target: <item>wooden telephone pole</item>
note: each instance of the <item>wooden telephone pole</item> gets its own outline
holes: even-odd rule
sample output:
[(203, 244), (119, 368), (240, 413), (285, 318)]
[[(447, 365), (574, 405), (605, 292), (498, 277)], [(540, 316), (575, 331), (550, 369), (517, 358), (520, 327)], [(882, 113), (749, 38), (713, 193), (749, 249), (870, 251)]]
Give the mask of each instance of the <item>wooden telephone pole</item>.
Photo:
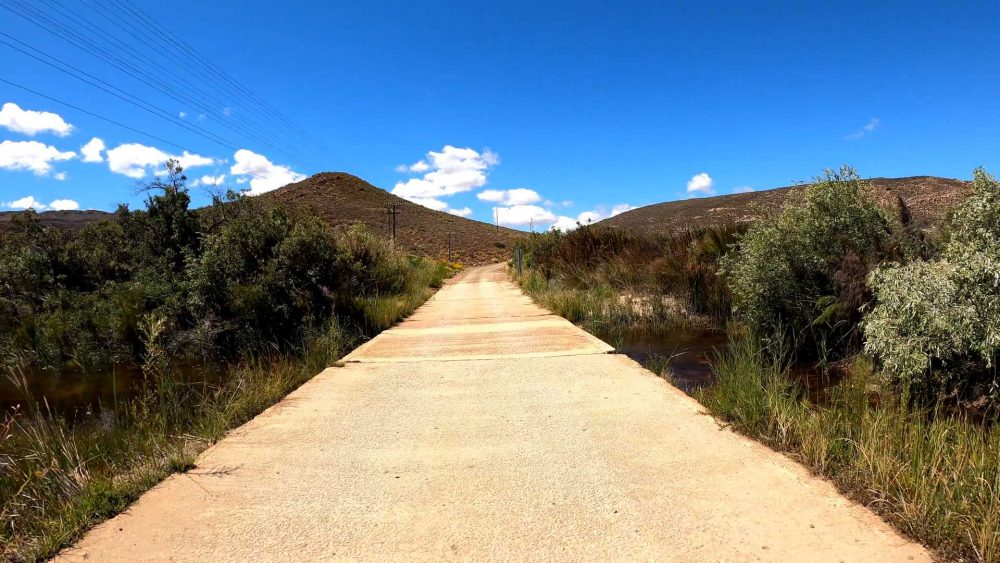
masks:
[(400, 212), (401, 214), (400, 204), (393, 203), (386, 205), (386, 211), (389, 221), (390, 240), (393, 248), (395, 247), (396, 234), (397, 228), (397, 217)]

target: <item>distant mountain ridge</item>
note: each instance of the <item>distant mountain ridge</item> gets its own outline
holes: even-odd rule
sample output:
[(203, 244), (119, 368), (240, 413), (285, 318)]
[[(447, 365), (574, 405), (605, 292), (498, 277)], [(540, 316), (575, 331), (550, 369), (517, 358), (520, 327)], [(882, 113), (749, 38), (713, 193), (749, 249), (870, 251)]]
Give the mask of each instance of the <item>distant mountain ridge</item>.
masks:
[[(611, 226), (649, 234), (669, 234), (702, 227), (747, 223), (780, 209), (790, 195), (804, 186), (789, 186), (767, 190), (666, 202), (644, 206), (595, 223), (597, 225)], [(869, 180), (879, 200), (886, 205), (895, 206), (899, 196), (908, 206), (917, 225), (926, 228), (935, 224), (951, 209), (971, 192), (971, 182), (931, 176), (914, 176), (901, 178), (874, 178)]]
[[(390, 216), (387, 212), (391, 205), (396, 211), (396, 245), (405, 252), (443, 259), (450, 257), (453, 261), (477, 265), (507, 260), (512, 254), (515, 241), (524, 236), (522, 232), (477, 221), (434, 210), (412, 203), (345, 172), (325, 172), (258, 196), (263, 201), (282, 206), (293, 212), (306, 212), (316, 215), (335, 228), (360, 222), (379, 235), (390, 236)], [(103, 211), (89, 210), (85, 211), (48, 211), (37, 214), (42, 224), (75, 231), (91, 223), (111, 218), (115, 214)], [(9, 229), (12, 217), (22, 212), (2, 212), (0, 216), (0, 234)]]

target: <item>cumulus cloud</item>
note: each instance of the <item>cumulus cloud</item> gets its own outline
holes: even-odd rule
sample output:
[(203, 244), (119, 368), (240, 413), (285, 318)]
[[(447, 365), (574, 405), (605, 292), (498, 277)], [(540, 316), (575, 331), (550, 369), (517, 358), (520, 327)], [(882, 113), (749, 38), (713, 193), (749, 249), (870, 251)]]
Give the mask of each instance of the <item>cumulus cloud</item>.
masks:
[(738, 186), (734, 188), (733, 187), (732, 193), (747, 193), (755, 191), (754, 187), (748, 186)]
[(68, 176), (66, 172), (58, 172), (53, 175), (53, 178), (58, 181), (64, 181), (68, 179)]
[(226, 178), (226, 174), (222, 174), (217, 176), (205, 175), (200, 178), (200, 183), (204, 185), (220, 185), (224, 183)]
[(444, 211), (449, 205), (445, 202), (436, 198), (430, 198), (414, 197), (412, 198), (408, 198), (408, 201), (438, 211)]
[(264, 156), (245, 149), (240, 149), (234, 155), (234, 163), (230, 170), (231, 174), (235, 176), (249, 176), (250, 190), (246, 191), (250, 195), (258, 195), (284, 186), (305, 179), (306, 175), (293, 171), (290, 167), (273, 163)]
[(488, 149), (481, 152), (468, 148), (462, 148), (446, 145), (440, 152), (430, 151), (425, 159), (407, 167), (408, 171), (421, 173), (427, 171), (421, 178), (412, 178), (404, 182), (398, 182), (392, 190), (393, 194), (412, 201), (422, 198), (437, 198), (450, 196), (481, 187), (487, 182), (487, 170), (499, 163), (499, 156)]
[(695, 175), (687, 182), (687, 190), (688, 194), (714, 195), (715, 193), (713, 178), (707, 173), (703, 172)]
[(99, 138), (95, 137), (81, 148), (82, 158), (83, 162), (94, 163), (98, 163), (103, 162), (103, 158), (102, 153), (106, 148), (103, 140)]
[(0, 169), (30, 171), (39, 176), (44, 176), (51, 172), (53, 162), (69, 160), (75, 157), (76, 153), (72, 151), (60, 151), (54, 147), (35, 141), (14, 141), (6, 140), (0, 143)]
[(50, 209), (59, 211), (66, 210), (78, 210), (79, 206), (78, 202), (68, 199), (56, 199), (49, 204)]
[(478, 193), (476, 197), (480, 200), (490, 202), (499, 203), (505, 206), (525, 205), (539, 202), (542, 198), (536, 191), (524, 188), (515, 188), (517, 189), (503, 190), (488, 189)]
[(500, 225), (509, 226), (525, 226), (531, 224), (539, 226), (552, 223), (557, 220), (556, 216), (550, 211), (541, 206), (533, 205), (515, 205), (511, 206), (494, 208), (497, 215), (497, 220)]
[(465, 207), (460, 209), (448, 209), (447, 212), (453, 215), (463, 217), (468, 217), (473, 213), (470, 207)]
[(558, 216), (551, 226), (551, 229), (557, 229), (564, 232), (572, 231), (581, 225), (586, 225), (600, 220), (605, 217), (598, 211), (585, 211), (575, 217), (563, 216)]
[(592, 211), (586, 211), (582, 212), (575, 217), (563, 216), (558, 216), (550, 228), (566, 232), (574, 230), (580, 225), (585, 225), (593, 223), (609, 217), (613, 217), (638, 207), (625, 203), (614, 205), (609, 215), (605, 213), (604, 208), (600, 207)]
[(16, 103), (7, 102), (0, 109), (0, 126), (15, 132), (31, 136), (44, 132), (51, 132), (61, 137), (65, 137), (71, 133), (73, 127), (57, 114), (49, 112), (28, 110), (20, 108)]
[(879, 127), (881, 121), (877, 118), (871, 118), (868, 122), (857, 131), (844, 136), (844, 140), (855, 140), (860, 139), (873, 132)]
[(109, 169), (113, 172), (137, 179), (141, 179), (151, 172), (161, 170), (167, 160), (176, 160), (181, 167), (186, 170), (194, 167), (211, 165), (216, 162), (212, 158), (190, 153), (185, 151), (180, 155), (171, 155), (157, 148), (136, 143), (129, 143), (120, 145), (112, 149), (107, 150), (106, 155)]
[(56, 199), (47, 205), (29, 195), (17, 200), (1, 203), (2, 207), (19, 210), (33, 209), (37, 211), (56, 210), (79, 210), (79, 205), (76, 201), (68, 199)]
[(610, 217), (614, 217), (620, 214), (630, 210), (637, 209), (639, 207), (624, 203), (613, 206)]

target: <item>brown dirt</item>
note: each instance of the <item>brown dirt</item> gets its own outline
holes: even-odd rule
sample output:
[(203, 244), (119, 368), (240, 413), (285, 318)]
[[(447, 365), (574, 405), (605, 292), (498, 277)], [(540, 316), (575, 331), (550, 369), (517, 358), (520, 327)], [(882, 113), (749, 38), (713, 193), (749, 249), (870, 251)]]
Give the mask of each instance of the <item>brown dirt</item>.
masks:
[(443, 259), (448, 257), (448, 232), (452, 233), (452, 260), (475, 265), (493, 263), (509, 259), (513, 251), (514, 242), (524, 234), (517, 231), (455, 216), (411, 203), (350, 174), (342, 172), (319, 173), (305, 180), (268, 193), (260, 197), (280, 204), (291, 210), (308, 211), (334, 226), (348, 225), (360, 221), (376, 232), (387, 235), (389, 231), (388, 205), (396, 204), (400, 210), (397, 220), (397, 245), (406, 252)]
[[(620, 227), (644, 233), (657, 234), (666, 234), (704, 227), (746, 223), (779, 210), (789, 196), (802, 186), (791, 186), (771, 190), (667, 202), (642, 207), (599, 222), (599, 225)], [(898, 195), (904, 199), (918, 225), (925, 228), (937, 223), (947, 212), (970, 193), (970, 183), (959, 180), (928, 176), (915, 176), (903, 178), (875, 178), (870, 181), (880, 201), (895, 208)]]

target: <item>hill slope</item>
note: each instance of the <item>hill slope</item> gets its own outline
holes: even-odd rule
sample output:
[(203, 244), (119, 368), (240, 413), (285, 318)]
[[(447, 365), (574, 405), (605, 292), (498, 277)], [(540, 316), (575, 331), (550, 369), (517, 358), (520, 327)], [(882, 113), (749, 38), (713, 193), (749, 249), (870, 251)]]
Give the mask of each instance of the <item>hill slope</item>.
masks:
[[(113, 217), (113, 213), (96, 210), (76, 210), (74, 211), (47, 211), (36, 214), (42, 225), (55, 227), (77, 232), (88, 224)], [(20, 211), (0, 212), (0, 234), (10, 228), (13, 217), (24, 212)]]
[(349, 225), (360, 221), (375, 232), (388, 235), (390, 222), (387, 207), (395, 203), (399, 212), (397, 216), (396, 243), (403, 251), (443, 259), (448, 257), (449, 235), (451, 231), (452, 260), (472, 264), (487, 264), (509, 259), (512, 253), (515, 240), (524, 235), (517, 231), (436, 211), (407, 201), (348, 173), (331, 172), (317, 174), (305, 180), (259, 196), (283, 206), (290, 210), (302, 210), (314, 214), (333, 226)]
[[(800, 187), (792, 186), (762, 191), (659, 203), (635, 209), (596, 223), (600, 225), (620, 227), (643, 233), (664, 234), (695, 228), (749, 222), (780, 209), (787, 198)], [(916, 176), (903, 178), (875, 178), (870, 180), (878, 198), (884, 203), (895, 206), (897, 196), (902, 198), (910, 209), (916, 223), (922, 227), (928, 227), (943, 217), (945, 213), (970, 192), (970, 184), (966, 181), (928, 176)]]

